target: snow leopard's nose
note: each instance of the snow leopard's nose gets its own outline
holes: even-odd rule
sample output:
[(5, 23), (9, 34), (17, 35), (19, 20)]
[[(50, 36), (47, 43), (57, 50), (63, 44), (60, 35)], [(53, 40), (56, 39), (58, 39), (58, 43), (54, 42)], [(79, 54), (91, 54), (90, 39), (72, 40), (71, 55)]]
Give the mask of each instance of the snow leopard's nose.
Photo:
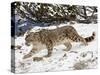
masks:
[(26, 42), (25, 45), (30, 46), (30, 44)]

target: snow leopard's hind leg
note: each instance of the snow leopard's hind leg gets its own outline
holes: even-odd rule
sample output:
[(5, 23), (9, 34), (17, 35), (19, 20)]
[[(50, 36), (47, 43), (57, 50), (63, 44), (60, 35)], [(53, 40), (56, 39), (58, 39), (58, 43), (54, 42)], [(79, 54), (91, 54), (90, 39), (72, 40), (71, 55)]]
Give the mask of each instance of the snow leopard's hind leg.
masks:
[(72, 48), (72, 46), (70, 42), (67, 42), (63, 44), (66, 46), (66, 49), (63, 50), (68, 51)]

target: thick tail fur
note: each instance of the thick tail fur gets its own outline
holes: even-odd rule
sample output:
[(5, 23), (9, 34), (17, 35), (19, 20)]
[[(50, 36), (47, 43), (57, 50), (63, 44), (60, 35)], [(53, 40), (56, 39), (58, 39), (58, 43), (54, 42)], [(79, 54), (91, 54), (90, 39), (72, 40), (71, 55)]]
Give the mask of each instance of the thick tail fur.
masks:
[(95, 35), (96, 35), (94, 31), (91, 36), (85, 38), (86, 42), (90, 42), (94, 40), (95, 39)]

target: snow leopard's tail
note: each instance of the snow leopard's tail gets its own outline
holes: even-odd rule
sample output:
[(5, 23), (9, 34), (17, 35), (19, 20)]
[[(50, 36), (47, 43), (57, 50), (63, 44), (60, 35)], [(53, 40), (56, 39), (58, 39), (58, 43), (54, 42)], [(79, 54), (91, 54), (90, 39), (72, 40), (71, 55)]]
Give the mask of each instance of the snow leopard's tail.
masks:
[(96, 35), (94, 31), (91, 36), (85, 38), (86, 42), (90, 42), (94, 40), (95, 39), (95, 35)]

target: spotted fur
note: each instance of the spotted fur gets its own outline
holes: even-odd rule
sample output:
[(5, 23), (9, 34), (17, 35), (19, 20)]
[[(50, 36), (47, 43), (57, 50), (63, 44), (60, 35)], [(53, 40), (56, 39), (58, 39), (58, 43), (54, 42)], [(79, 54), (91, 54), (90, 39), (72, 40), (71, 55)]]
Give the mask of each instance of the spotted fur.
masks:
[(48, 30), (44, 29), (39, 31), (40, 32), (30, 32), (27, 36), (26, 34), (25, 42), (26, 40), (26, 45), (32, 44), (33, 46), (32, 50), (26, 55), (25, 54), (24, 59), (27, 58), (31, 57), (34, 53), (42, 49), (47, 48), (48, 50), (48, 54), (43, 57), (50, 57), (52, 53), (53, 47), (57, 45), (64, 44), (66, 47), (66, 51), (69, 51), (71, 48), (72, 47), (71, 42), (81, 42), (85, 45), (87, 45), (87, 43), (92, 41), (93, 39), (94, 41), (95, 36), (95, 32), (93, 32), (93, 34), (91, 36), (84, 38), (78, 34), (75, 28), (71, 26), (63, 26), (65, 27), (56, 28), (58, 29)]

